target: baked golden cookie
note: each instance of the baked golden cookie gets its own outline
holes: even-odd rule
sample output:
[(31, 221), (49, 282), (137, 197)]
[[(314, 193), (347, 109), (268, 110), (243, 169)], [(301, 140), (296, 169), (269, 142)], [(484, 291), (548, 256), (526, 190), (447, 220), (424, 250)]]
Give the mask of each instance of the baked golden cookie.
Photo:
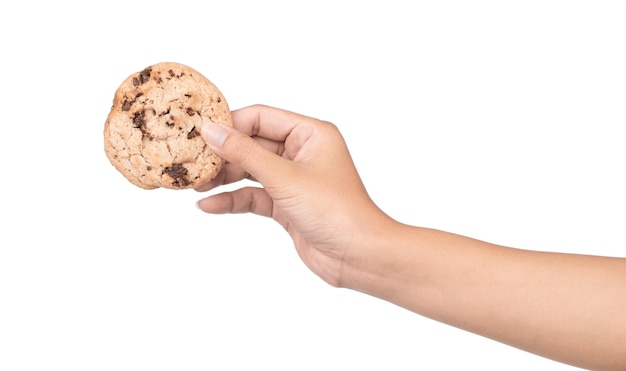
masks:
[(132, 183), (144, 189), (154, 189), (160, 187), (175, 189), (193, 188), (208, 182), (218, 174), (224, 163), (223, 159), (213, 153), (200, 136), (201, 126), (216, 123), (232, 126), (231, 112), (225, 98), (215, 85), (198, 72), (187, 66), (176, 63), (164, 62), (146, 68), (130, 76), (120, 85), (115, 94), (112, 107), (105, 124), (104, 133), (105, 152), (112, 165)]

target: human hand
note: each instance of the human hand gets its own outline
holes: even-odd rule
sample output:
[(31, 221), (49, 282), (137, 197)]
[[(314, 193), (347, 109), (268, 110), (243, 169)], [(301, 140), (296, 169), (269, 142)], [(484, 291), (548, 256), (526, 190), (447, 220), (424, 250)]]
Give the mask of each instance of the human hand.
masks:
[(262, 188), (244, 187), (234, 191), (217, 194), (198, 201), (198, 207), (208, 213), (241, 213), (250, 212), (272, 218), (285, 228), (293, 240), (296, 249), (303, 262), (316, 274), (333, 286), (343, 285), (350, 266), (362, 259), (366, 243), (374, 232), (382, 228), (389, 218), (377, 208), (368, 195), (355, 167), (343, 138), (336, 126), (330, 123), (275, 108), (256, 105), (231, 112), (235, 128), (215, 124), (205, 125), (201, 135), (216, 154), (228, 161), (216, 179), (196, 190), (205, 191), (246, 178), (259, 182)]

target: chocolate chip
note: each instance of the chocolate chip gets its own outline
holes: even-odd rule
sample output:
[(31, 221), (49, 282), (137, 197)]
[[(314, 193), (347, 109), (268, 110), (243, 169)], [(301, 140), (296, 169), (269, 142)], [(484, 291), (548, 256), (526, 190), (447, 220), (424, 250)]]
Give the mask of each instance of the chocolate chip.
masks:
[(142, 139), (146, 139), (147, 137), (150, 141), (154, 140), (154, 139), (146, 129), (145, 124), (146, 124), (145, 119), (145, 111), (136, 111), (132, 119), (133, 127), (137, 128), (141, 131), (142, 135)]
[(221, 98), (219, 96), (217, 99), (218, 104), (219, 103), (221, 102)]
[(189, 106), (186, 110), (186, 112), (189, 116), (193, 116), (195, 115), (195, 111), (190, 107)]
[(163, 173), (169, 176), (175, 180), (172, 183), (172, 185), (178, 187), (184, 187), (190, 184), (187, 178), (188, 172), (186, 168), (183, 165), (174, 163), (172, 166), (164, 168)]
[(122, 106), (122, 111), (129, 111), (131, 107), (136, 101), (139, 97), (143, 96), (143, 94), (142, 92), (138, 92), (133, 100), (128, 100), (128, 98), (125, 98), (123, 103)]
[(185, 178), (180, 178), (171, 183), (171, 185), (177, 187), (181, 188), (186, 186), (190, 184), (190, 182)]
[(150, 78), (151, 68), (147, 68), (140, 72), (139, 77), (139, 82), (142, 84), (149, 81)]
[(200, 135), (194, 126), (188, 134), (187, 138), (190, 139), (194, 138)]
[(134, 113), (134, 116), (132, 120), (133, 123), (135, 128), (142, 128), (145, 124), (145, 111), (139, 111)]
[(170, 166), (171, 167), (166, 167), (163, 172), (173, 178), (176, 179), (184, 177), (188, 174), (188, 171), (183, 165), (175, 163)]
[(186, 97), (189, 98), (193, 97), (192, 96), (192, 95), (188, 93), (187, 93), (183, 95)]

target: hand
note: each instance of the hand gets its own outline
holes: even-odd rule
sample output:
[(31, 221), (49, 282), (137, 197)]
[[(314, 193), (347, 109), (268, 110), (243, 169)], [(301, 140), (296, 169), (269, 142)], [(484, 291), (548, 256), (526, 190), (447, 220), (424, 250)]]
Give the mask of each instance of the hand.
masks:
[(212, 124), (203, 126), (202, 136), (215, 153), (228, 161), (221, 173), (209, 183), (196, 190), (203, 191), (247, 178), (260, 182), (262, 188), (248, 187), (207, 197), (198, 202), (198, 207), (208, 213), (236, 213), (249, 212), (273, 218), (285, 228), (292, 238), (299, 256), (311, 270), (331, 285), (340, 286), (345, 278), (348, 262), (360, 259), (371, 233), (383, 229), (389, 218), (376, 207), (369, 197), (358, 174), (342, 136), (336, 126), (327, 122), (266, 106), (252, 106), (232, 112), (234, 128)]
[(203, 127), (202, 136), (216, 153), (228, 161), (216, 179), (198, 190), (206, 190), (247, 178), (258, 181), (263, 188), (248, 187), (208, 197), (198, 202), (199, 208), (210, 213), (250, 212), (274, 218), (288, 231), (301, 258), (310, 269), (331, 285), (354, 289), (391, 302), (425, 316), (555, 360), (590, 369), (626, 370), (626, 318), (626, 259), (545, 252), (509, 248), (442, 231), (411, 226), (394, 221), (377, 208), (369, 197), (358, 175), (341, 134), (335, 126), (326, 122), (265, 106), (254, 106), (233, 112), (234, 128), (211, 124)]

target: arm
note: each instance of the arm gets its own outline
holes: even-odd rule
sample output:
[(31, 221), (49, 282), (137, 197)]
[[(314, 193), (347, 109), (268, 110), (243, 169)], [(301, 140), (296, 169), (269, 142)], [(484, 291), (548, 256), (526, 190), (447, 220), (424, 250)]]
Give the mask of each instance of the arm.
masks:
[(360, 179), (341, 135), (334, 125), (290, 112), (262, 106), (254, 106), (233, 112), (234, 129), (217, 125), (204, 125), (202, 135), (213, 150), (229, 162), (215, 180), (198, 190), (207, 190), (248, 177), (258, 181), (263, 187), (248, 187), (211, 196), (199, 201), (197, 206), (209, 213), (251, 212), (274, 218), (291, 236), (298, 254), (310, 269), (331, 285), (357, 290), (391, 302), (428, 317), (564, 363), (595, 369), (626, 369), (626, 259), (538, 252), (508, 248), (449, 233), (404, 225), (387, 216), (370, 199)]
[(626, 366), (626, 259), (539, 252), (508, 248), (444, 232), (407, 226), (392, 222), (386, 229), (393, 232), (382, 236), (365, 249), (370, 252), (366, 261), (354, 264), (348, 262), (343, 284), (348, 287), (371, 294), (431, 318), (554, 360), (590, 369), (623, 370)]

